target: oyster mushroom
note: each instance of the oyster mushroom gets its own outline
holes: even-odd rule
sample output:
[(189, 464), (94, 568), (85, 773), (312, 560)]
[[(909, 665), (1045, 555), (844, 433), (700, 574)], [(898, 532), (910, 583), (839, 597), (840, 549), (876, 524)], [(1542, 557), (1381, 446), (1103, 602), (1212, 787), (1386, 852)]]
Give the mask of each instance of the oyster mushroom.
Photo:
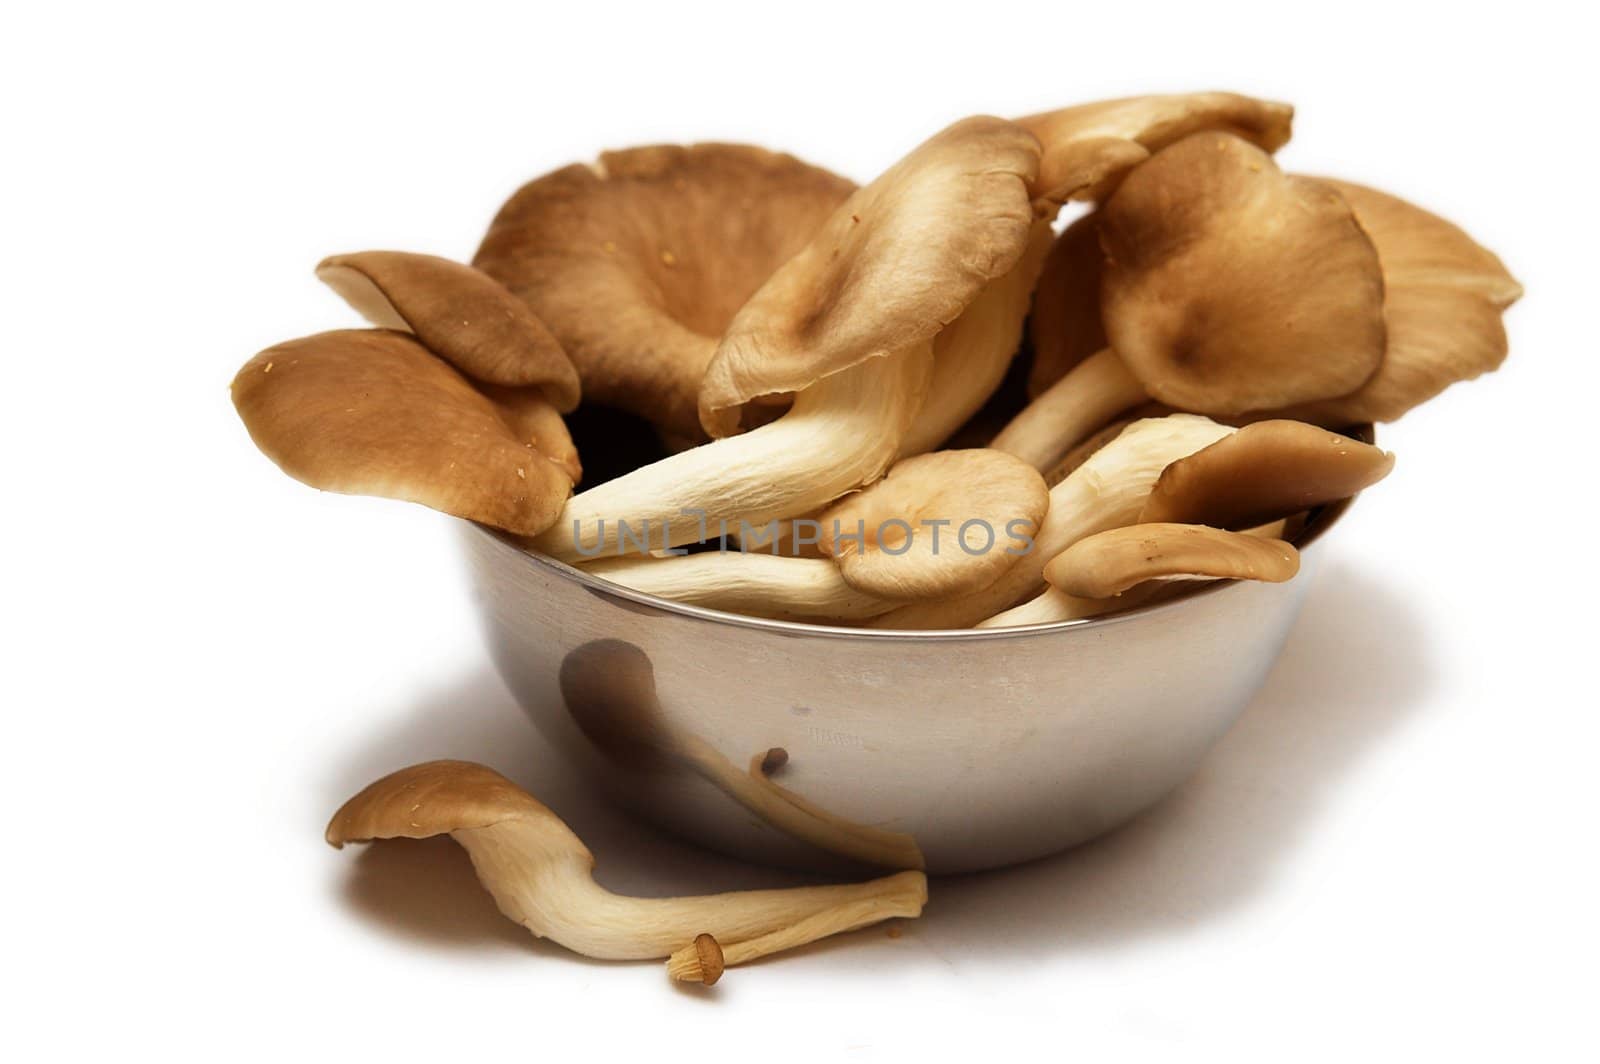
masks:
[(843, 204), (802, 251), (777, 271), (735, 317), (703, 380), (699, 403), (702, 423), (716, 437), (737, 431), (745, 405), (764, 396), (794, 392), (791, 410), (768, 424), (669, 457), (573, 497), (559, 522), (534, 545), (566, 560), (633, 551), (616, 521), (649, 528), (652, 547), (671, 547), (696, 540), (696, 520), (756, 523), (807, 514), (879, 478), (895, 458), (926, 394), (934, 336), (992, 281), (1006, 274), (1023, 254), (1033, 225), (1026, 184), (1037, 161), (1038, 144), (1025, 131), (999, 119), (973, 117), (932, 137)]
[(275, 345), (244, 364), (232, 383), (233, 403), (256, 445), (289, 475), (322, 490), (402, 499), (522, 535), (538, 534), (554, 521), (569, 495), (576, 472), (576, 454), (559, 419), (544, 402), (499, 406), (408, 334), (386, 330), (349, 330), (324, 333)]
[(1159, 150), (1193, 133), (1210, 130), (1232, 133), (1271, 153), (1290, 139), (1294, 109), (1290, 105), (1224, 92), (1140, 96), (1094, 102), (1030, 116), (1017, 121), (1039, 138), (1044, 150), (1035, 192), (1048, 211), (1071, 199), (1103, 196), (1128, 170)]
[(870, 621), (870, 627), (894, 629), (962, 628), (974, 625), (1036, 594), (1042, 588), (1044, 564), (1076, 541), (1100, 531), (1134, 523), (1152, 486), (1165, 466), (1236, 431), (1199, 415), (1175, 414), (1166, 417), (1137, 421), (1099, 450), (1050, 491), (1050, 505), (1026, 552), (991, 584), (970, 593), (934, 601), (909, 603)]
[(466, 265), (435, 256), (395, 251), (371, 251), (327, 257), (317, 266), (316, 275), (375, 326), (414, 333), (424, 346), (467, 376), (494, 386), (538, 388), (556, 411), (569, 414), (580, 402), (579, 376), (559, 343), (525, 304), (487, 274)]
[(1298, 551), (1285, 541), (1190, 524), (1143, 523), (1105, 531), (1076, 542), (1045, 566), (1047, 582), (1069, 595), (1091, 598), (1110, 598), (1146, 581), (1238, 579), (1280, 583), (1291, 579), (1299, 570)]
[(586, 572), (635, 590), (688, 604), (758, 617), (815, 621), (854, 621), (885, 613), (896, 604), (848, 584), (832, 560), (738, 551), (708, 551), (680, 556), (655, 558), (626, 557), (599, 561), (585, 567)]
[(1040, 473), (1018, 460), (994, 450), (975, 449), (937, 452), (899, 461), (883, 480), (840, 502), (822, 515), (821, 548), (834, 560), (847, 585), (885, 600), (931, 599), (963, 594), (989, 585), (1019, 558), (1006, 547), (1032, 538), (1051, 500)]
[(1471, 379), (1498, 367), (1507, 354), (1507, 340), (1501, 314), (1522, 295), (1522, 288), (1497, 257), (1456, 226), (1395, 196), (1348, 182), (1322, 179), (1344, 197), (1377, 250), (1385, 281), (1384, 317), (1387, 329), (1387, 350), (1377, 373), (1353, 393), (1287, 409), (1282, 415), (1336, 427), (1375, 421), (1391, 422), (1456, 382)]
[[(1037, 596), (985, 620), (974, 626), (984, 629), (1040, 624), (1091, 618), (1140, 606), (1170, 597), (1185, 585), (1183, 580), (1152, 578), (1132, 585), (1111, 597), (1090, 597), (1070, 594), (1050, 584)], [(1295, 519), (1285, 519), (1251, 529), (1246, 534), (1259, 539), (1288, 541), (1291, 534), (1299, 530), (1300, 522)], [(1049, 568), (1053, 561), (1046, 566), (1045, 575), (1048, 581), (1058, 574)], [(1194, 576), (1194, 581), (1223, 578)]]
[(1132, 172), (1100, 211), (1101, 242), (1106, 256), (1101, 305), (1110, 348), (1091, 356), (1046, 390), (997, 437), (993, 445), (1047, 468), (1071, 446), (1121, 411), (1150, 396), (1175, 408), (1218, 416), (1231, 416), (1348, 394), (1373, 376), (1385, 356), (1384, 283), (1377, 252), (1342, 195), (1323, 182), (1283, 174), (1266, 152), (1228, 133), (1197, 133), (1161, 151)]
[(572, 357), (588, 400), (641, 415), (670, 436), (693, 444), (705, 438), (697, 416), (697, 394), (702, 376), (734, 314), (778, 267), (799, 252), (855, 186), (849, 181), (789, 156), (745, 145), (701, 144), (690, 146), (652, 146), (603, 153), (595, 165), (571, 165), (534, 180), (517, 191), (497, 213), (473, 261), (528, 304)]
[[(727, 945), (766, 940), (769, 953), (894, 916), (918, 916), (926, 899), (926, 876), (910, 870), (860, 884), (745, 891), (695, 897), (635, 898), (612, 894), (593, 880), (594, 856), (558, 817), (529, 794), (485, 766), (459, 761), (435, 761), (406, 768), (380, 779), (346, 802), (329, 823), (325, 837), (331, 845), (395, 838), (424, 838), (447, 833), (468, 852), (479, 878), (503, 914), (532, 932), (586, 956), (610, 960), (665, 958), (706, 934)], [(769, 937), (788, 929), (790, 933), (775, 941)]]
[(1278, 419), (1253, 423), (1203, 449), (1172, 463), (1162, 472), (1139, 514), (1140, 523), (1199, 523), (1223, 529), (1245, 529), (1353, 495), (1385, 478), (1394, 466), (1394, 455), (1373, 446), (1302, 422)]

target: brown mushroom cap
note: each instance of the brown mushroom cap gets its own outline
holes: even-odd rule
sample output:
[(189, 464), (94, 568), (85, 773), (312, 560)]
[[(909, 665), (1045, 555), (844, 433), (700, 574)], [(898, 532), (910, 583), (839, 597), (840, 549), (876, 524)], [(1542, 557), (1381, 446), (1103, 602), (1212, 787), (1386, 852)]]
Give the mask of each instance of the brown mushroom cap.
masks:
[(453, 831), (486, 827), (521, 816), (554, 817), (548, 808), (502, 775), (482, 765), (463, 761), (441, 760), (411, 766), (377, 780), (347, 801), (335, 814), (325, 830), (325, 840), (338, 849), (348, 843), (397, 838), (423, 839)]
[(1140, 514), (1141, 523), (1188, 522), (1235, 530), (1247, 529), (1358, 493), (1387, 476), (1394, 464), (1394, 455), (1378, 448), (1310, 424), (1289, 420), (1269, 420), (1248, 425), (1231, 435), (1165, 467)]
[(1387, 350), (1378, 372), (1354, 393), (1287, 411), (1292, 416), (1335, 426), (1393, 420), (1457, 382), (1497, 369), (1509, 349), (1501, 313), (1521, 296), (1522, 288), (1496, 256), (1455, 225), (1399, 198), (1353, 183), (1323, 179), (1344, 197), (1375, 246), (1384, 273)]
[[(835, 560), (845, 581), (857, 589), (888, 599), (916, 600), (962, 594), (986, 586), (1018, 560), (1018, 555), (1006, 551), (1022, 537), (1032, 537), (1049, 506), (1049, 492), (1040, 474), (1025, 462), (996, 450), (978, 449), (929, 453), (897, 462), (884, 479), (823, 513), (820, 547)], [(845, 538), (862, 532), (860, 540)]]
[(577, 368), (587, 399), (638, 414), (670, 433), (690, 441), (704, 439), (695, 406), (701, 375), (734, 314), (778, 267), (797, 253), (854, 187), (852, 182), (789, 156), (743, 145), (703, 144), (691, 146), (655, 146), (603, 153), (595, 166), (571, 165), (525, 185), (499, 210), (473, 262), (526, 302), (559, 340)]
[(274, 345), (247, 362), (232, 382), (233, 402), (257, 446), (288, 474), (321, 490), (404, 499), (523, 535), (534, 535), (553, 524), (571, 490), (571, 480), (559, 465), (528, 446), (491, 400), (409, 334), (385, 330), (347, 330), (329, 332)]
[(1009, 272), (1027, 246), (1033, 219), (1028, 190), (1038, 166), (1039, 144), (1025, 129), (995, 117), (972, 117), (959, 122), (932, 137), (838, 207), (802, 250), (775, 272), (735, 316), (706, 371), (699, 395), (700, 422), (712, 436), (728, 436), (739, 428), (741, 407), (759, 397), (801, 391), (820, 379), (877, 356), (885, 356), (927, 342), (964, 310), (988, 282)]
[(1207, 130), (1226, 131), (1249, 141), (1270, 152), (1280, 147), (1290, 139), (1294, 109), (1290, 105), (1224, 92), (1204, 92), (1114, 99), (1065, 108), (1020, 119), (1019, 123), (1036, 135), (1044, 148), (1036, 188), (1039, 199), (1058, 206), (1070, 199), (1103, 195), (1124, 173), (1151, 154), (1191, 134)]
[(1103, 321), (1113, 349), (1154, 398), (1178, 408), (1219, 415), (1237, 414), (1349, 394), (1373, 376), (1384, 355), (1383, 277), (1377, 254), (1342, 195), (1322, 182), (1285, 175), (1266, 152), (1229, 133), (1197, 133), (1161, 151), (1132, 172), (1101, 210), (1101, 237), (1107, 260), (1102, 288)]
[(1072, 222), (1056, 239), (1046, 257), (1034, 294), (1030, 328), (1034, 357), (1028, 380), (1028, 394), (1035, 397), (1087, 358), (1108, 345), (1101, 317), (1100, 290), (1104, 259), (1099, 237), (1099, 216), (1097, 211)]
[(1163, 579), (1240, 579), (1273, 582), (1286, 582), (1299, 571), (1299, 555), (1293, 546), (1283, 541), (1189, 524), (1143, 523), (1098, 533), (1077, 542), (1045, 565), (1045, 580), (1067, 595), (1100, 599), (1113, 597), (1145, 581)]
[(580, 399), (579, 376), (556, 339), (524, 303), (487, 274), (466, 265), (436, 256), (394, 251), (371, 251), (327, 257), (317, 266), (316, 275), (374, 325), (414, 333), (428, 349), (474, 379), (496, 385), (540, 388), (560, 413), (575, 410)]

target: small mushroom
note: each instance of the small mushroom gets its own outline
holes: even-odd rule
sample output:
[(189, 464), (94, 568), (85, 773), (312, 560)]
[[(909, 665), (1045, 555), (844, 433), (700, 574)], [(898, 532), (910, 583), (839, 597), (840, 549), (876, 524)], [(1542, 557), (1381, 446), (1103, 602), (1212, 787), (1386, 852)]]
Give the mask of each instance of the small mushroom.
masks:
[(1028, 377), (1028, 395), (1037, 397), (1081, 362), (1108, 345), (1101, 317), (1100, 290), (1104, 258), (1100, 243), (1098, 211), (1075, 220), (1053, 241), (1042, 266), (1034, 293), (1029, 331), (1035, 357)]
[(324, 333), (275, 345), (247, 362), (232, 382), (233, 401), (255, 444), (290, 476), (323, 490), (402, 499), (523, 535), (539, 534), (553, 522), (569, 495), (577, 469), (576, 456), (559, 418), (540, 400), (500, 407), (409, 334), (386, 330), (349, 330)]
[(1199, 451), (1172, 463), (1162, 472), (1140, 513), (1140, 523), (1195, 522), (1223, 529), (1245, 529), (1353, 495), (1385, 478), (1394, 466), (1394, 455), (1373, 446), (1302, 422), (1278, 419), (1253, 423)]
[[(1157, 578), (1138, 583), (1111, 597), (1097, 598), (1072, 595), (1049, 585), (1037, 596), (981, 622), (974, 627), (985, 629), (1041, 624), (1086, 619), (1126, 610), (1171, 598), (1190, 582)], [(1302, 527), (1297, 514), (1295, 518), (1272, 522), (1249, 530), (1247, 534), (1261, 539), (1286, 541)], [(1049, 579), (1052, 571), (1047, 563), (1045, 576)]]
[(1096, 533), (1077, 542), (1048, 563), (1044, 572), (1048, 583), (1069, 595), (1101, 599), (1113, 597), (1145, 581), (1238, 579), (1277, 583), (1289, 580), (1299, 571), (1299, 555), (1293, 546), (1283, 541), (1191, 524), (1143, 523)]
[(1378, 421), (1392, 421), (1456, 383), (1496, 369), (1507, 355), (1507, 340), (1501, 314), (1522, 295), (1522, 288), (1495, 255), (1453, 224), (1399, 198), (1349, 182), (1322, 179), (1344, 197), (1377, 250), (1385, 281), (1384, 317), (1387, 329), (1387, 350), (1377, 373), (1354, 393), (1285, 410), (1283, 415), (1335, 427)]
[(596, 164), (568, 166), (526, 184), (498, 211), (473, 262), (527, 303), (572, 357), (588, 400), (641, 415), (671, 436), (693, 443), (705, 439), (697, 414), (697, 388), (719, 340), (736, 312), (779, 266), (799, 252), (855, 186), (849, 181), (789, 156), (745, 145), (703, 144), (688, 146), (651, 146), (603, 153)]
[(1100, 211), (1101, 242), (1107, 258), (1101, 290), (1103, 322), (1111, 347), (1088, 358), (1044, 392), (1010, 424), (995, 445), (1047, 466), (1089, 432), (1147, 396), (1179, 409), (1217, 416), (1231, 416), (1348, 394), (1373, 376), (1384, 357), (1383, 275), (1375, 249), (1342, 196), (1324, 182), (1285, 175), (1264, 151), (1228, 133), (1197, 133), (1165, 149), (1134, 170)]
[(424, 346), (467, 376), (490, 385), (538, 388), (558, 412), (569, 413), (580, 403), (579, 376), (559, 343), (524, 303), (487, 274), (466, 265), (436, 256), (394, 251), (371, 251), (328, 257), (317, 266), (316, 275), (375, 326), (414, 333)]
[(1141, 96), (1088, 103), (1022, 118), (1018, 122), (1037, 136), (1044, 148), (1035, 191), (1047, 211), (1071, 199), (1100, 198), (1130, 169), (1152, 154), (1191, 134), (1208, 130), (1224, 131), (1250, 141), (1268, 152), (1275, 151), (1290, 139), (1294, 109), (1290, 105), (1224, 92)]
[(1097, 532), (1134, 523), (1155, 481), (1168, 464), (1237, 431), (1198, 415), (1178, 414), (1135, 422), (1051, 490), (1049, 507), (1026, 552), (991, 584), (970, 593), (933, 601), (909, 603), (868, 622), (872, 628), (901, 629), (960, 628), (972, 626), (1036, 594), (1043, 586), (1043, 568), (1048, 561), (1076, 541)]
[(695, 520), (763, 523), (809, 513), (878, 479), (892, 463), (927, 393), (934, 336), (994, 279), (1010, 271), (1024, 251), (1032, 228), (1027, 189), (1039, 146), (1026, 132), (997, 118), (967, 119), (934, 136), (844, 203), (804, 250), (779, 269), (736, 316), (706, 373), (700, 396), (701, 421), (714, 436), (737, 430), (746, 404), (765, 396), (793, 392), (793, 407), (774, 422), (666, 458), (576, 496), (553, 528), (535, 546), (565, 560), (634, 551), (615, 522), (650, 528), (653, 548), (677, 546), (697, 539)]
[(628, 557), (604, 560), (585, 567), (585, 571), (631, 589), (688, 604), (759, 617), (820, 622), (861, 620), (889, 611), (896, 603), (861, 590), (847, 582), (834, 562), (826, 558), (805, 558), (741, 551), (708, 551), (680, 556), (655, 558)]
[[(926, 877), (919, 871), (907, 871), (859, 884), (744, 891), (696, 897), (636, 898), (615, 895), (594, 882), (594, 857), (564, 822), (532, 796), (485, 766), (459, 761), (435, 761), (400, 770), (370, 785), (342, 806), (327, 827), (326, 840), (336, 848), (353, 841), (449, 835), (469, 852), (478, 876), (505, 917), (584, 956), (610, 960), (665, 958), (709, 935), (727, 952), (742, 942), (763, 942), (763, 953), (800, 945), (839, 931), (893, 917), (919, 915), (926, 900)], [(740, 963), (747, 955), (736, 954), (727, 963)]]
[(973, 449), (930, 453), (899, 461), (883, 480), (840, 502), (821, 516), (821, 548), (834, 560), (847, 585), (885, 600), (933, 599), (963, 594), (987, 586), (1019, 559), (1007, 546), (1033, 536), (1049, 504), (1049, 491), (1038, 471), (999, 450)]

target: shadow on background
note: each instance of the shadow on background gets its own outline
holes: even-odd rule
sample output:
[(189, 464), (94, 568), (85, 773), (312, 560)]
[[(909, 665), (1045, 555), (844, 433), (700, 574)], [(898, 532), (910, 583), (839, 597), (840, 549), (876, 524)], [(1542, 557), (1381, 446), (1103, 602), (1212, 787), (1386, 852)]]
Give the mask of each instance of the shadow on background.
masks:
[[(905, 938), (959, 945), (962, 953), (1026, 955), (1100, 947), (1182, 929), (1244, 903), (1270, 879), (1275, 864), (1313, 830), (1319, 804), (1360, 757), (1419, 704), (1431, 681), (1428, 649), (1416, 615), (1403, 599), (1345, 566), (1332, 565), (1310, 591), (1304, 613), (1261, 693), (1188, 784), (1135, 822), (1091, 844), (1023, 867), (935, 880), (927, 916), (904, 926)], [(540, 737), (487, 666), (480, 673), (397, 714), (391, 731), (351, 754), (330, 780), (326, 806), (330, 809), (382, 774), (419, 761), (449, 756), (487, 763), (532, 791), (571, 825), (597, 855), (597, 879), (618, 892), (659, 896), (795, 884), (804, 880), (791, 872), (752, 867), (679, 842), (628, 818), (591, 794)], [(420, 842), (390, 842), (357, 849), (342, 895), (354, 911), (394, 932), (440, 948), (507, 948), (553, 950), (500, 916), (458, 846), (444, 838)], [(894, 964), (922, 951), (878, 950), (851, 963)]]

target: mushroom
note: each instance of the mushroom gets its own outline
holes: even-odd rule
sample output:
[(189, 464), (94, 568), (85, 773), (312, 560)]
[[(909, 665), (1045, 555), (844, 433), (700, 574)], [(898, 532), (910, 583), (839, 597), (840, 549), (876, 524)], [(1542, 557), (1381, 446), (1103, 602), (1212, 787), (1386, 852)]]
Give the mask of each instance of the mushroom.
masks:
[(1044, 573), (1049, 584), (1071, 596), (1108, 599), (1148, 580), (1235, 579), (1275, 582), (1289, 581), (1299, 570), (1299, 555), (1287, 542), (1197, 525), (1169, 523), (1143, 523), (1101, 532), (1078, 541), (1047, 564)]
[[(458, 761), (436, 761), (405, 768), (368, 786), (339, 809), (327, 828), (326, 840), (337, 848), (348, 842), (449, 835), (469, 852), (479, 879), (504, 915), (533, 932), (585, 956), (609, 960), (664, 958), (708, 935), (723, 944), (759, 943), (763, 955), (894, 916), (918, 916), (926, 899), (926, 876), (910, 870), (860, 884), (743, 891), (695, 897), (637, 898), (615, 895), (594, 882), (594, 856), (558, 816), (507, 779), (482, 765)], [(730, 957), (729, 964), (752, 959), (747, 950)]]
[(771, 747), (754, 755), (746, 772), (700, 736), (673, 727), (660, 702), (651, 661), (639, 647), (621, 640), (601, 639), (582, 644), (563, 659), (558, 680), (566, 708), (581, 731), (607, 756), (641, 771), (672, 764), (684, 767), (784, 834), (829, 853), (865, 864), (898, 869), (922, 869), (925, 861), (911, 835), (851, 822), (770, 781), (767, 769), (787, 761), (787, 751)]
[(570, 413), (580, 402), (579, 376), (559, 343), (525, 304), (487, 274), (466, 265), (435, 256), (395, 251), (371, 251), (328, 257), (317, 266), (316, 275), (375, 326), (414, 333), (424, 346), (467, 376), (490, 385), (538, 388), (557, 412)]
[(1079, 440), (1123, 410), (1150, 396), (1177, 409), (1227, 417), (1347, 394), (1371, 379), (1385, 355), (1384, 282), (1377, 253), (1342, 195), (1321, 181), (1284, 175), (1265, 151), (1227, 133), (1197, 133), (1161, 151), (1133, 171), (1101, 209), (1099, 226), (1106, 259), (1100, 302), (1110, 347), (1088, 358), (1040, 395), (992, 444), (1046, 468)]
[[(985, 629), (1049, 623), (1090, 618), (1149, 604), (1169, 597), (1185, 583), (1180, 580), (1152, 578), (1134, 584), (1111, 597), (1091, 597), (1069, 594), (1052, 585), (1030, 600), (980, 622), (975, 627)], [(1292, 532), (1298, 532), (1300, 525), (1295, 519), (1285, 519), (1251, 529), (1245, 534), (1259, 539), (1287, 541)], [(1052, 561), (1045, 568), (1046, 579), (1051, 580), (1058, 574), (1051, 569)], [(1203, 577), (1196, 575), (1193, 580), (1219, 579), (1223, 577)], [(1148, 526), (1136, 525), (1127, 528)]]
[(637, 413), (671, 436), (693, 443), (705, 438), (696, 414), (699, 382), (734, 314), (779, 266), (799, 252), (855, 186), (849, 181), (789, 156), (739, 144), (701, 144), (690, 146), (654, 146), (602, 153), (596, 164), (568, 166), (526, 184), (498, 211), (473, 262), (527, 303), (571, 355), (588, 400)]
[(649, 547), (671, 547), (696, 540), (695, 521), (767, 521), (809, 513), (879, 478), (891, 464), (926, 394), (934, 336), (995, 278), (1006, 275), (1023, 253), (1033, 225), (1027, 190), (1039, 147), (1026, 131), (996, 118), (973, 118), (957, 123), (930, 139), (844, 203), (801, 252), (778, 270), (735, 317), (702, 382), (701, 421), (712, 435), (723, 436), (739, 428), (743, 406), (761, 397), (793, 392), (794, 404), (781, 418), (736, 436), (684, 451), (575, 496), (560, 520), (534, 546), (565, 560), (635, 551), (617, 521), (650, 532)]
[(825, 558), (805, 558), (741, 551), (708, 551), (680, 556), (655, 558), (628, 557), (604, 560), (585, 567), (585, 571), (631, 589), (688, 604), (753, 616), (792, 620), (851, 621), (875, 616), (894, 608), (895, 602), (872, 595), (848, 583), (834, 562)]
[(1377, 249), (1386, 287), (1384, 309), (1388, 340), (1385, 357), (1375, 376), (1351, 394), (1290, 408), (1283, 415), (1335, 427), (1378, 421), (1391, 422), (1456, 382), (1471, 379), (1499, 367), (1508, 350), (1501, 314), (1522, 295), (1522, 288), (1497, 257), (1451, 223), (1392, 195), (1348, 182), (1323, 179), (1350, 203), (1356, 218)]
[(1290, 105), (1224, 92), (1203, 92), (1186, 94), (1155, 95), (1099, 101), (1038, 114), (1017, 120), (1039, 138), (1044, 150), (1035, 192), (1047, 211), (1071, 199), (1102, 197), (1128, 170), (1159, 150), (1193, 133), (1208, 130), (1227, 131), (1271, 152), (1290, 139), (1294, 109)]
[(526, 396), (500, 407), (409, 334), (386, 330), (344, 330), (324, 333), (275, 345), (247, 362), (232, 382), (233, 403), (256, 445), (289, 475), (322, 490), (389, 497), (413, 502), (522, 535), (538, 534), (554, 521), (570, 493), (577, 471), (576, 455), (560, 421), (542, 400)]
[(841, 501), (821, 516), (821, 549), (835, 561), (846, 584), (887, 601), (931, 599), (963, 594), (987, 586), (1019, 559), (1018, 552), (1007, 547), (1032, 538), (1050, 502), (1049, 491), (1037, 470), (1000, 451), (974, 449), (936, 452), (902, 460), (881, 481)]
[(896, 629), (960, 628), (971, 626), (1035, 594), (1042, 586), (1044, 564), (1076, 541), (1097, 532), (1134, 523), (1154, 482), (1167, 465), (1236, 431), (1199, 415), (1176, 414), (1135, 422), (1051, 490), (1049, 508), (1025, 553), (990, 585), (967, 594), (939, 600), (909, 603), (870, 621), (870, 627)]
[(1104, 259), (1099, 236), (1099, 213), (1093, 212), (1074, 221), (1055, 240), (1045, 257), (1034, 293), (1030, 331), (1034, 357), (1028, 380), (1028, 395), (1038, 396), (1080, 362), (1107, 346), (1100, 310), (1100, 288)]
[(1394, 455), (1373, 446), (1302, 422), (1278, 419), (1253, 423), (1164, 469), (1140, 512), (1140, 523), (1196, 522), (1222, 529), (1245, 529), (1353, 495), (1385, 478), (1394, 466)]

